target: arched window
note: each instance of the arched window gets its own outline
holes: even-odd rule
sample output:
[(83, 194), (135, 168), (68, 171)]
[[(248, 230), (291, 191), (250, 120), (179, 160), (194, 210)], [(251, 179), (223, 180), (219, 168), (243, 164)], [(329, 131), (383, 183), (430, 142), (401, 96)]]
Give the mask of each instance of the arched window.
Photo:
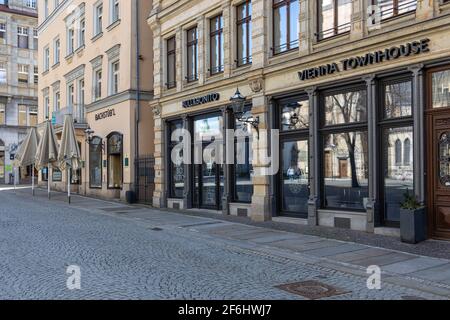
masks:
[(406, 138), (404, 142), (404, 153), (403, 157), (404, 165), (410, 165), (411, 163), (411, 140), (408, 138)]
[(102, 139), (99, 137), (94, 137), (91, 141), (89, 145), (89, 170), (90, 184), (90, 188), (102, 188)]
[(123, 173), (123, 167), (122, 163), (123, 155), (123, 135), (116, 132), (114, 132), (107, 136), (108, 173), (108, 188), (113, 189), (122, 189)]
[(402, 141), (401, 143), (400, 139), (397, 139), (395, 143), (395, 164), (397, 165), (401, 165), (402, 163)]

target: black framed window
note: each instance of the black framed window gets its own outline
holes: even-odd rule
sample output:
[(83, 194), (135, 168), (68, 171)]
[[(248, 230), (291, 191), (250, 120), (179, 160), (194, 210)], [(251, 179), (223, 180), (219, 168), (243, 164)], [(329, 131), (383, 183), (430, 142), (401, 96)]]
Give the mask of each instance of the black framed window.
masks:
[[(252, 127), (250, 124), (242, 122), (235, 118), (234, 121), (235, 136), (234, 140), (235, 160), (233, 168), (234, 177), (233, 186), (234, 202), (251, 203), (251, 199), (253, 194), (254, 189), (252, 180), (253, 176), (253, 168), (252, 164), (253, 154), (251, 147), (252, 143)], [(243, 117), (251, 117), (251, 105), (245, 107)]]
[(61, 182), (62, 180), (62, 171), (58, 168), (52, 168), (52, 182)]
[(352, 0), (318, 0), (317, 4), (318, 8), (318, 31), (317, 36), (318, 40), (326, 39), (327, 38), (350, 31), (351, 25), (352, 4)]
[(417, 0), (372, 0), (372, 4), (378, 6), (381, 20), (405, 14), (416, 10), (417, 4)]
[(89, 145), (89, 182), (90, 188), (102, 188), (102, 139), (99, 137), (94, 137)]
[(43, 181), (48, 181), (49, 175), (49, 171), (48, 167), (43, 167), (45, 168), (42, 168), (41, 172), (41, 176)]
[(249, 64), (252, 62), (252, 11), (252, 5), (251, 1), (247, 1), (236, 7), (237, 9), (237, 67)]
[(273, 54), (277, 54), (288, 51), (292, 49), (298, 48), (299, 44), (299, 0), (274, 0), (273, 3)]
[(170, 38), (169, 38), (166, 43), (167, 47), (167, 81), (166, 85), (168, 89), (170, 89), (176, 87), (176, 40), (175, 36)]
[[(175, 131), (183, 129), (183, 123), (180, 119), (176, 121), (173, 121), (168, 124), (170, 144), (169, 142), (169, 153), (168, 151), (170, 165), (169, 166), (169, 196), (172, 198), (183, 198), (184, 194), (185, 178), (185, 166), (182, 161), (183, 155), (181, 151), (177, 152), (175, 157), (172, 156), (174, 149), (178, 144), (182, 142), (183, 137), (180, 137)], [(173, 136), (175, 133), (176, 137)]]
[(223, 33), (223, 19), (222, 14), (210, 19), (210, 71), (211, 75), (223, 72), (224, 68), (224, 54), (223, 49), (224, 51), (223, 40), (224, 42)]
[(197, 27), (193, 27), (187, 31), (187, 73), (186, 80), (189, 82), (198, 81), (198, 36)]
[(322, 206), (327, 209), (365, 211), (368, 198), (368, 142), (367, 119), (367, 96), (365, 87), (344, 88), (339, 91), (330, 92), (322, 95), (322, 127), (321, 131), (322, 137), (322, 187), (323, 193)]
[(379, 184), (382, 207), (381, 222), (383, 225), (394, 226), (399, 226), (400, 210), (400, 203), (403, 201), (405, 192), (414, 192), (413, 173), (414, 164), (413, 157), (413, 138), (412, 83), (410, 77), (408, 76), (381, 80), (379, 84), (380, 99), (379, 121), (379, 125), (381, 136), (381, 148), (380, 152), (381, 172), (384, 173)]
[(118, 133), (111, 133), (107, 138), (107, 156), (108, 164), (107, 168), (108, 174), (107, 173), (108, 181), (108, 189), (121, 189), (123, 181), (123, 138), (122, 134)]
[(308, 211), (309, 185), (309, 101), (307, 95), (299, 96), (279, 101), (278, 115), (279, 119), (280, 137), (280, 163), (279, 184), (278, 193), (280, 194), (278, 207), (281, 215), (307, 217)]

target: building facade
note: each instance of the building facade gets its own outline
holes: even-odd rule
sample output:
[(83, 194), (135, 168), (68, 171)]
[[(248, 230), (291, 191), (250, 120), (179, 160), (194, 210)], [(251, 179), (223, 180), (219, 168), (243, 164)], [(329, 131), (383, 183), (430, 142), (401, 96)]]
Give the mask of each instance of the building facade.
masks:
[[(60, 138), (65, 114), (72, 114), (82, 157), (82, 169), (70, 174), (73, 192), (105, 198), (125, 198), (127, 191), (136, 191), (140, 176), (148, 177), (153, 156), (153, 120), (151, 110), (148, 106), (148, 101), (152, 98), (153, 88), (152, 36), (145, 21), (151, 9), (151, 1), (142, 1), (104, 0), (89, 2), (79, 0), (39, 1), (39, 66), (40, 70), (39, 93), (39, 123), (50, 120), (56, 131), (57, 138)], [(41, 170), (38, 183), (45, 185), (51, 175), (51, 187), (58, 190), (66, 190), (66, 175), (55, 168)], [(146, 168), (138, 166), (140, 159), (150, 159)], [(153, 187), (148, 183), (149, 193)]]
[[(10, 0), (8, 1), (0, 1), (0, 184), (13, 182), (14, 169), (13, 164), (15, 153), (27, 133), (28, 128), (37, 124), (37, 44), (37, 16), (36, 1)], [(21, 176), (23, 183), (31, 176), (31, 168), (21, 171)]]
[[(155, 117), (155, 180), (154, 205), (178, 209), (201, 208), (234, 215), (246, 215), (259, 222), (285, 216), (297, 218), (299, 223), (346, 228), (371, 232), (396, 232), (400, 222), (400, 205), (406, 193), (413, 194), (427, 209), (429, 237), (450, 238), (450, 40), (450, 2), (441, 0), (419, 1), (250, 0), (166, 1), (155, 1), (148, 22), (154, 36), (154, 99), (151, 104)], [(245, 102), (240, 105), (229, 102), (238, 87)], [(240, 139), (237, 131), (251, 133)], [(233, 150), (228, 145), (241, 146)]]

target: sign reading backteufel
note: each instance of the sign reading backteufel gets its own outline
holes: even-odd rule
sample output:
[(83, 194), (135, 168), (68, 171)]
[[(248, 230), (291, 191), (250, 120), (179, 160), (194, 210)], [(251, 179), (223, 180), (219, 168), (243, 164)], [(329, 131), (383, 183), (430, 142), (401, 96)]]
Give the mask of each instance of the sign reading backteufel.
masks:
[(340, 72), (359, 68), (381, 63), (385, 61), (395, 60), (401, 57), (406, 57), (423, 53), (429, 52), (429, 39), (423, 39), (419, 41), (416, 41), (374, 52), (366, 54), (362, 56), (357, 56), (345, 59), (340, 61), (340, 64), (334, 63), (323, 65), (313, 68), (303, 70), (298, 73), (298, 75), (301, 81), (314, 79), (323, 76), (334, 74)]
[(115, 113), (115, 109), (109, 109), (105, 111), (100, 113), (95, 114), (95, 121), (98, 121), (107, 118), (112, 117), (116, 115)]
[(213, 102), (220, 100), (220, 94), (218, 93), (212, 93), (204, 96), (191, 99), (182, 102), (182, 104), (183, 108), (187, 108), (196, 106), (208, 103)]

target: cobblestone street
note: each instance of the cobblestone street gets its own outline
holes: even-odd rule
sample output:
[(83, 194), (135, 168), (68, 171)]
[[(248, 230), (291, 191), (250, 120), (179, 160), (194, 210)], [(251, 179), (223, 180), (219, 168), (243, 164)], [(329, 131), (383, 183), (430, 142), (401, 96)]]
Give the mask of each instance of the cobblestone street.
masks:
[[(276, 287), (284, 284), (312, 280), (337, 288), (340, 293), (326, 299), (448, 299), (450, 295), (450, 260), (426, 257), (352, 243), (252, 226), (216, 219), (181, 214), (75, 196), (71, 206), (67, 204), (64, 194), (54, 193), (49, 201), (44, 190), (38, 190), (36, 198), (31, 199), (30, 189), (9, 190), (0, 188), (0, 299), (305, 299), (300, 295), (293, 294)], [(365, 268), (370, 265), (378, 265), (382, 268), (381, 290), (368, 290), (366, 283), (368, 276)], [(81, 267), (81, 290), (69, 290), (66, 286), (67, 277), (66, 270), (71, 264)]]

